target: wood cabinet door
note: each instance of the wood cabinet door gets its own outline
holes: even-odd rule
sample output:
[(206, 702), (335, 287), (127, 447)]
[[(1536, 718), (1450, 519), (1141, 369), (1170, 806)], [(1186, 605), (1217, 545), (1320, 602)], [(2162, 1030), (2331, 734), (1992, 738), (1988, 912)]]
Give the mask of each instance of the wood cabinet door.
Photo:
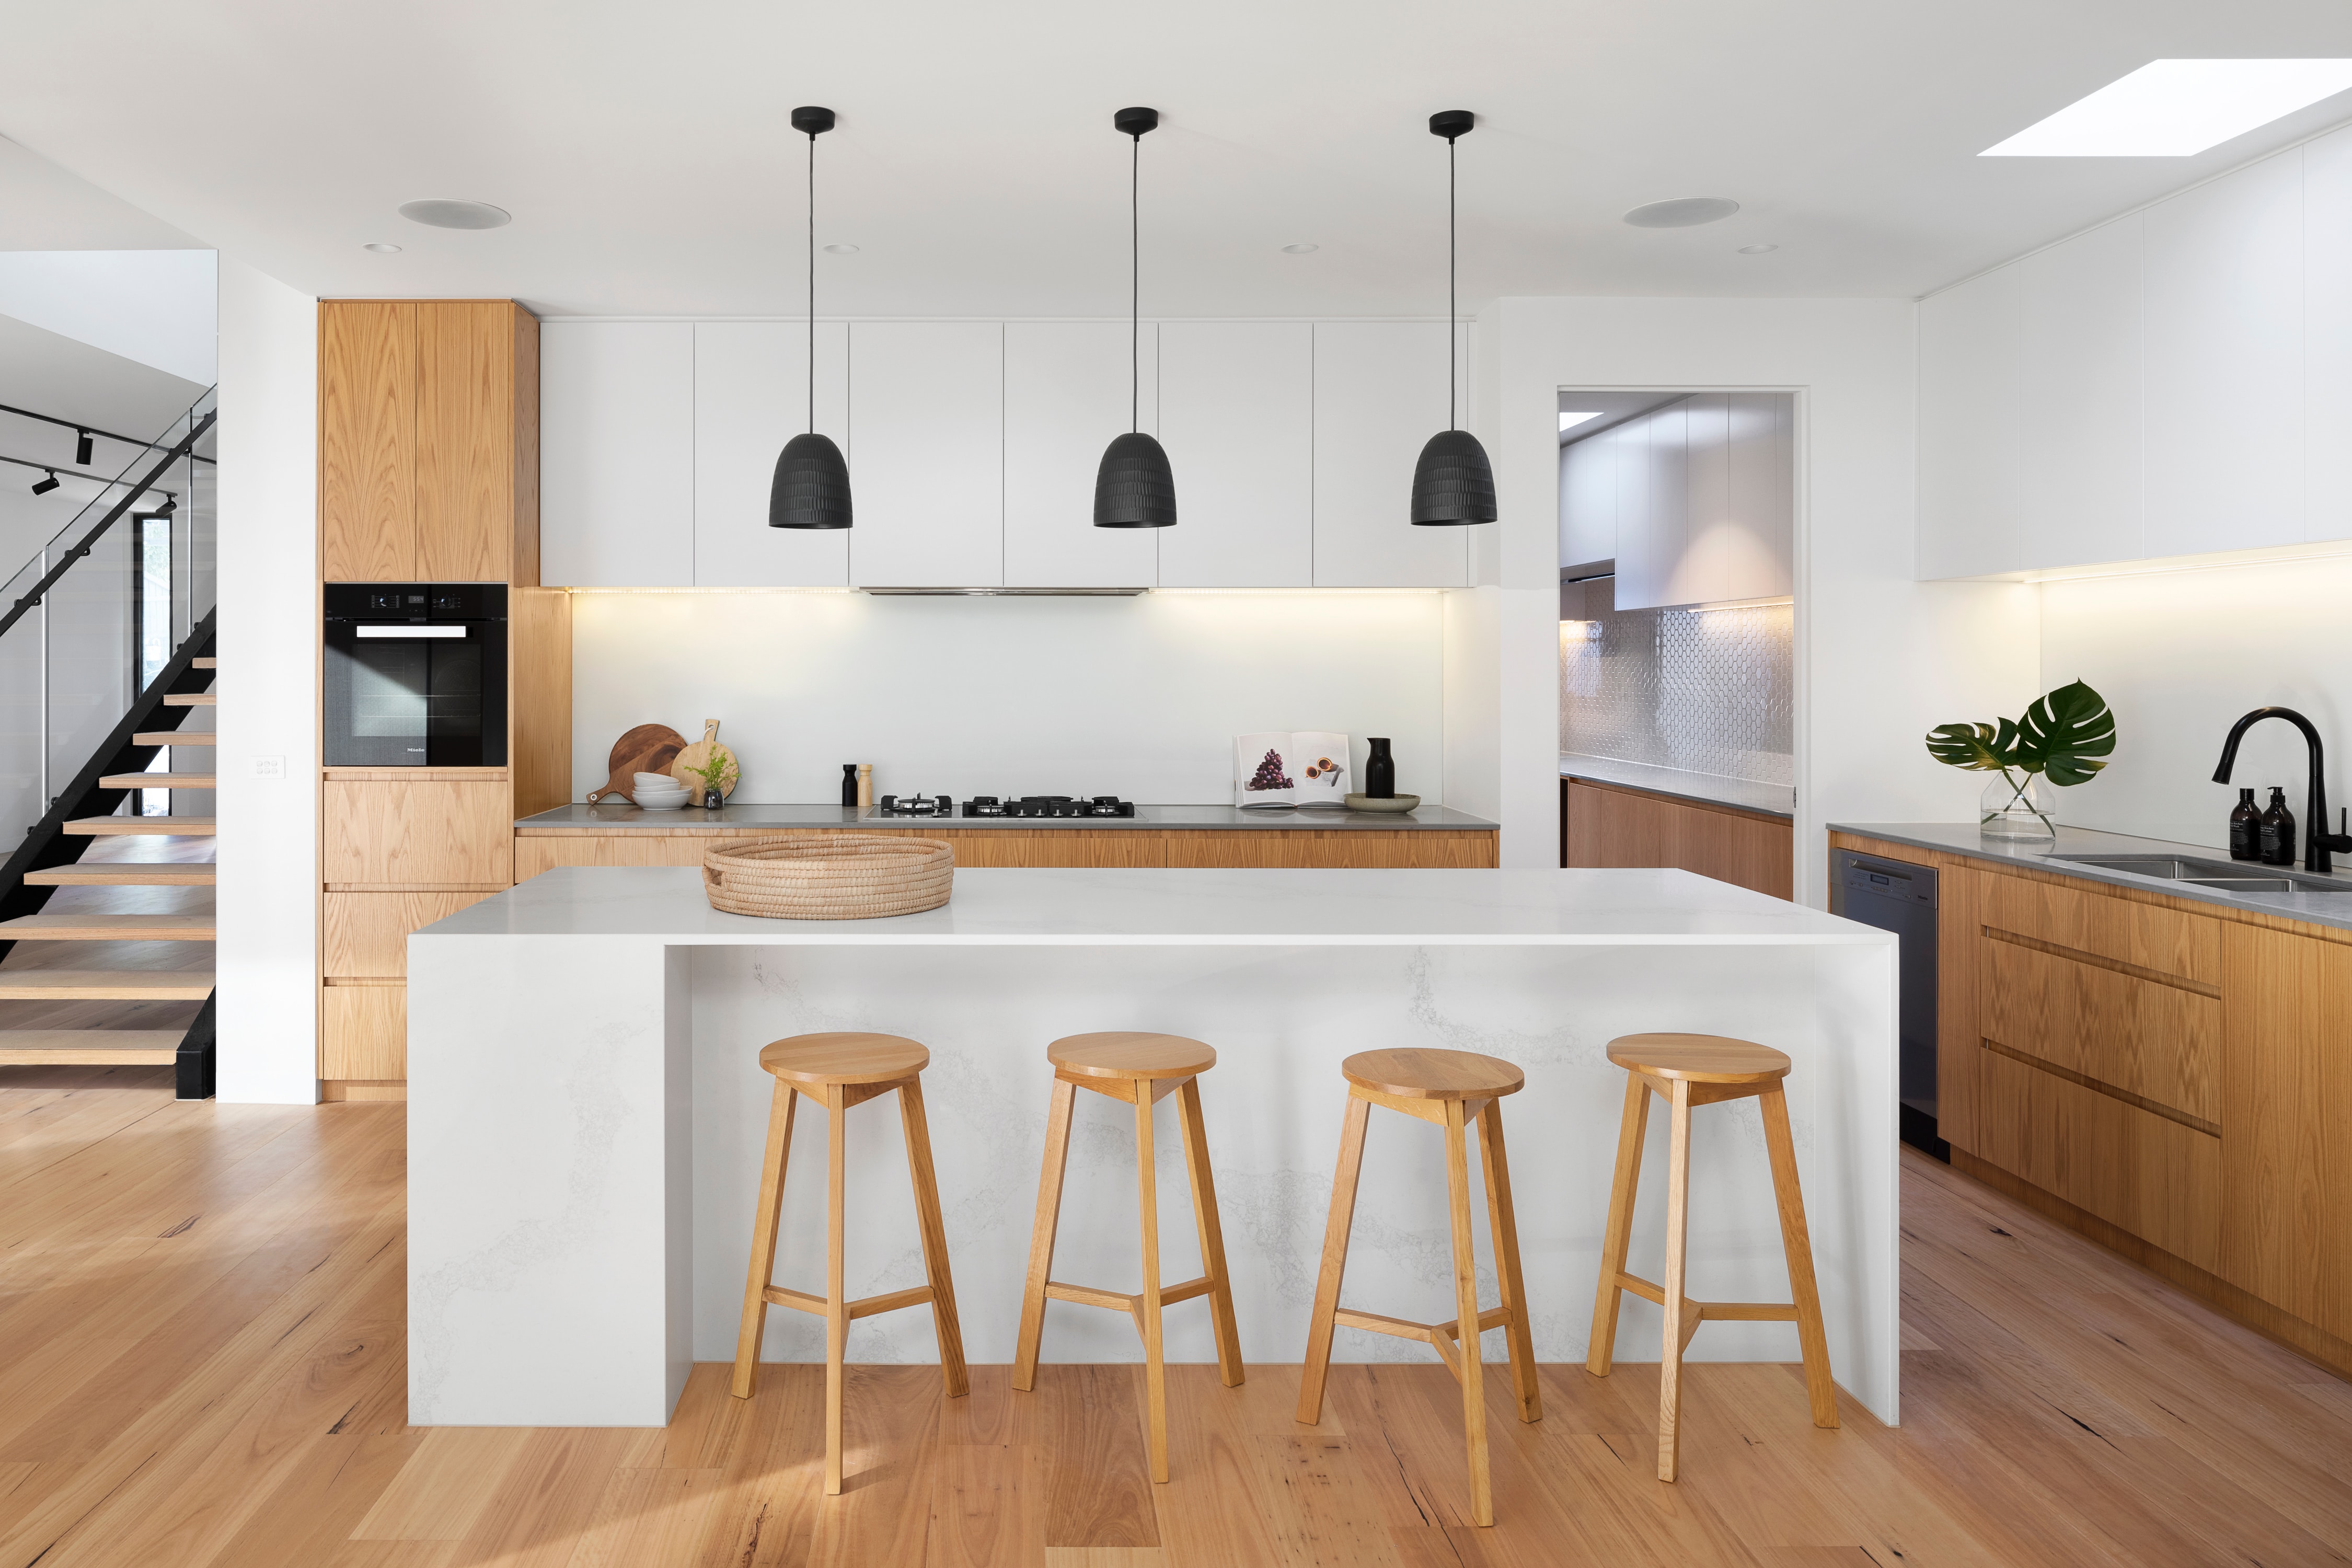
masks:
[(345, 890), (475, 888), (498, 889), (511, 885), (513, 822), (510, 784), (499, 780), (398, 782), (331, 779), (323, 784), (324, 881)]
[(505, 300), (432, 300), (416, 305), (417, 385), (415, 494), (418, 579), (437, 582), (507, 581), (512, 570), (516, 523), (516, 306)]
[(328, 892), (323, 896), (324, 973), (331, 977), (402, 978), (405, 976), (405, 941), (410, 932), (443, 919), (490, 895), (485, 890), (415, 892)]
[(409, 301), (330, 300), (320, 303), (319, 433), (321, 578), (330, 582), (405, 581), (418, 577), (415, 473), (417, 434), (417, 307)]
[[(543, 331), (546, 374), (543, 437), (547, 463), (542, 578), (563, 586), (657, 587), (690, 585), (696, 582), (696, 521), (704, 502), (697, 464), (697, 325), (688, 321), (553, 321)], [(741, 497), (732, 508), (736, 527), (766, 534), (766, 478), (782, 441), (772, 430), (742, 460), (759, 470), (757, 505)]]
[(329, 985), (323, 991), (319, 1076), (328, 1080), (398, 1081), (405, 1079), (405, 985), (398, 984)]
[(1982, 887), (1988, 876), (1948, 858), (1932, 858), (1938, 878), (1937, 939), (1937, 1135), (1955, 1147), (1972, 1153), (1980, 1152), (1978, 1121), (1981, 1030), (1978, 1014)]
[(1467, 583), (1473, 528), (1413, 527), (1410, 521), (1412, 479), (1421, 449), (1447, 425), (1447, 360), (1454, 335), (1443, 322), (1343, 321), (1316, 323), (1312, 331), (1313, 582), (1318, 586), (1462, 586)]
[(1169, 321), (1160, 326), (1161, 432), (1172, 468), (1180, 521), (1160, 538), (1160, 584), (1165, 586), (1309, 586), (1313, 578), (1313, 329), (1306, 322)]
[(1781, 899), (1791, 898), (1793, 889), (1793, 828), (1788, 824), (1748, 814), (1683, 804), (1643, 793), (1591, 785), (1571, 779), (1567, 787), (1564, 865), (1579, 868), (1677, 868)]
[(1130, 428), (1130, 410), (1145, 433), (1158, 434), (1158, 326), (1143, 327), (1136, 342), (1140, 368), (1140, 400), (1130, 399), (1130, 331), (1128, 324), (1108, 322), (1008, 322), (1004, 329), (1004, 582), (1024, 586), (1153, 586), (1158, 583), (1160, 529), (1097, 529), (1092, 521), (1096, 473), (1108, 443)]
[(851, 582), (861, 586), (987, 586), (1003, 584), (1003, 325), (983, 321), (883, 321), (854, 323), (851, 330), (851, 417), (855, 446), (850, 463), (856, 520), (848, 542)]

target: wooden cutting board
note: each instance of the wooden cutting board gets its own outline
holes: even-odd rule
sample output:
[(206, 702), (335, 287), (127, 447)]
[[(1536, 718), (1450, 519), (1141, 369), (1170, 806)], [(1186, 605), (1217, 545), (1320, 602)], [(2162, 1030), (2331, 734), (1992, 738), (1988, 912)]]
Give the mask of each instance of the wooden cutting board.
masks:
[(692, 769), (707, 766), (714, 755), (725, 757), (725, 770), (719, 780), (722, 798), (730, 797), (739, 783), (740, 770), (732, 752), (717, 740), (720, 721), (708, 720), (701, 741), (685, 746), (669, 767), (669, 773), (692, 793), (693, 799), (698, 803), (705, 787), (702, 778)]
[(629, 729), (613, 746), (609, 758), (610, 778), (602, 788), (590, 792), (585, 799), (593, 804), (609, 795), (618, 795), (634, 801), (635, 773), (667, 773), (686, 744), (683, 736), (667, 725), (645, 724)]

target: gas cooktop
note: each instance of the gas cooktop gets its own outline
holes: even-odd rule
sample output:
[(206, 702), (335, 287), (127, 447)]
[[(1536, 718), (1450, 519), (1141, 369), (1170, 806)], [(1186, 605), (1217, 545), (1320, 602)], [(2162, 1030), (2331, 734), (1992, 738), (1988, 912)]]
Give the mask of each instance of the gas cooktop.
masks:
[(1059, 795), (1009, 797), (977, 795), (958, 805), (949, 795), (885, 795), (881, 797), (874, 809), (877, 816), (905, 817), (1027, 818), (1132, 817), (1137, 814), (1135, 805), (1112, 795), (1084, 797)]

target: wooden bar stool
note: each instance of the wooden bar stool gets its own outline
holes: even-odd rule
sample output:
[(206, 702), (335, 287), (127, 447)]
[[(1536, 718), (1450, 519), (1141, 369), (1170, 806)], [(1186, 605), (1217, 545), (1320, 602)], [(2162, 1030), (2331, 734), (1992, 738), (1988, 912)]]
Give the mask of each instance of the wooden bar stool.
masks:
[[(1813, 1424), (1828, 1429), (1840, 1426), (1782, 1083), (1792, 1065), (1788, 1055), (1768, 1047), (1718, 1036), (1648, 1034), (1620, 1037), (1607, 1047), (1608, 1058), (1629, 1072), (1588, 1361), (1592, 1376), (1610, 1374), (1622, 1290), (1661, 1304), (1664, 1316), (1660, 1377), (1659, 1479), (1674, 1482), (1677, 1475), (1682, 1353), (1702, 1321), (1769, 1321), (1796, 1322)], [(1759, 1097), (1792, 1300), (1790, 1303), (1701, 1302), (1688, 1299), (1684, 1290), (1687, 1231), (1690, 1112), (1694, 1106)], [(1670, 1106), (1666, 1255), (1663, 1285), (1624, 1271), (1652, 1091)]]
[[(844, 1362), (848, 1324), (856, 1319), (922, 1304), (931, 1306), (948, 1397), (963, 1396), (969, 1389), (919, 1080), (930, 1057), (926, 1047), (910, 1039), (882, 1034), (827, 1032), (777, 1039), (761, 1051), (760, 1063), (775, 1079), (732, 1387), (736, 1398), (751, 1397), (767, 1307), (772, 1303), (821, 1316), (826, 1320), (825, 1494), (842, 1491)], [(928, 1284), (851, 1301), (845, 1298), (844, 1274), (845, 1116), (850, 1107), (898, 1089)], [(803, 1095), (825, 1109), (829, 1116), (827, 1284), (822, 1298), (772, 1284), (782, 1188), (797, 1100)]]
[[(1150, 1467), (1155, 1483), (1169, 1480), (1161, 1311), (1164, 1306), (1207, 1295), (1223, 1384), (1240, 1386), (1244, 1373), (1196, 1077), (1215, 1065), (1215, 1050), (1197, 1040), (1162, 1034), (1110, 1032), (1065, 1037), (1046, 1048), (1055, 1075), (1012, 1387), (1024, 1392), (1033, 1389), (1048, 1298), (1129, 1313), (1139, 1331), (1145, 1350)], [(1050, 1279), (1075, 1103), (1079, 1087), (1135, 1105), (1142, 1289), (1133, 1295)], [(1171, 1091), (1181, 1094), (1180, 1121), (1204, 1275), (1188, 1281), (1165, 1286), (1160, 1276), (1152, 1107)]]
[[(1513, 1063), (1475, 1053), (1432, 1048), (1365, 1052), (1347, 1058), (1340, 1068), (1350, 1087), (1297, 1415), (1303, 1425), (1319, 1424), (1334, 1329), (1342, 1326), (1428, 1342), (1461, 1384), (1475, 1524), (1494, 1523), (1478, 1333), (1504, 1326), (1519, 1417), (1525, 1423), (1541, 1419), (1541, 1406), (1526, 1307), (1498, 1100), (1523, 1087), (1523, 1074)], [(1448, 1323), (1423, 1324), (1338, 1307), (1370, 1110), (1377, 1104), (1444, 1128), (1457, 1313)], [(1479, 1311), (1467, 1160), (1467, 1128), (1474, 1120), (1479, 1127), (1478, 1142), (1502, 1304)]]

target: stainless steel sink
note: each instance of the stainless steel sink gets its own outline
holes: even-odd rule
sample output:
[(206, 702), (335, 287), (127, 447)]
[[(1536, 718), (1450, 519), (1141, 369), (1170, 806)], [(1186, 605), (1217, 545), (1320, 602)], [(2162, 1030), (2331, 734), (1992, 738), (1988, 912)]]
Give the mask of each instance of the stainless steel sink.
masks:
[(2352, 895), (2352, 882), (2275, 868), (2257, 868), (2240, 862), (2167, 856), (2108, 855), (2074, 854), (2048, 856), (2049, 860), (2087, 866), (2143, 877), (2193, 885), (2230, 893), (2286, 892)]

